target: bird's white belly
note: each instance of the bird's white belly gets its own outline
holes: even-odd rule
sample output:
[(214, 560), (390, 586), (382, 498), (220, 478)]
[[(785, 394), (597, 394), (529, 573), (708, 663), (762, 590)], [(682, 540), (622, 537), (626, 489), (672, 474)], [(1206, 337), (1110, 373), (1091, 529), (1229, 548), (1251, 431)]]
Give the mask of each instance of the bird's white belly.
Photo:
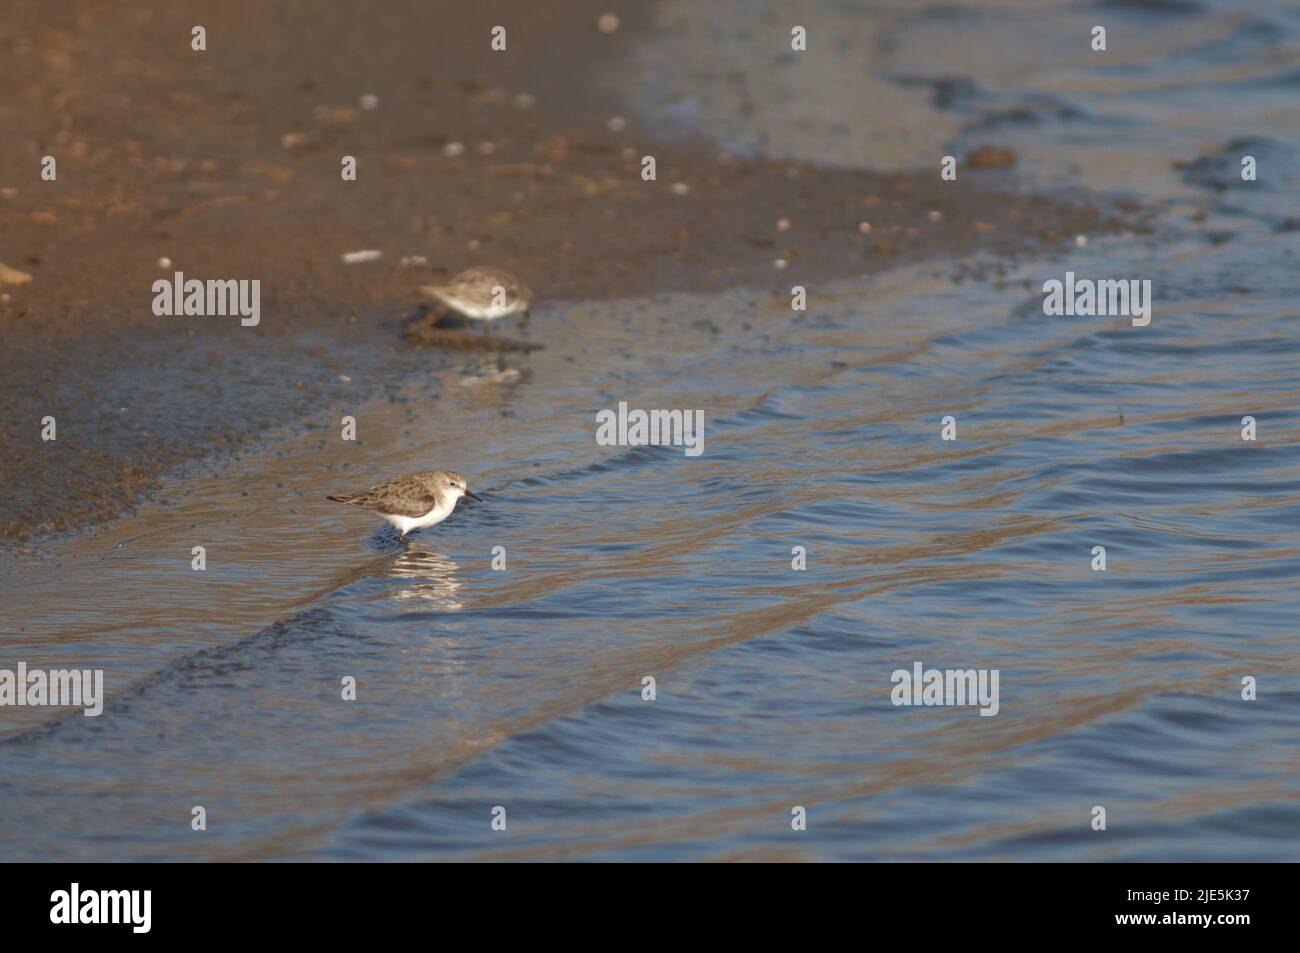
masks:
[(436, 506), (423, 516), (413, 517), (397, 514), (379, 514), (387, 521), (404, 534), (416, 529), (434, 525), (442, 521), (450, 515), (455, 505), (455, 499), (448, 504), (441, 506)]
[(517, 306), (513, 304), (499, 306), (492, 303), (485, 305), (455, 298), (446, 298), (447, 302), (457, 311), (469, 318), (490, 321), (513, 314), (517, 310)]

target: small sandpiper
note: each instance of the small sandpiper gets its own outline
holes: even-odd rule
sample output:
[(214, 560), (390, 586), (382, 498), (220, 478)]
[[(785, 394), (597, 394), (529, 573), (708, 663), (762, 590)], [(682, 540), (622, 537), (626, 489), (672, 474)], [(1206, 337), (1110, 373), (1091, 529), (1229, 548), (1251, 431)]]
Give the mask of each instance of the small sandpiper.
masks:
[(413, 530), (437, 524), (449, 516), (462, 495), (481, 502), (481, 498), (468, 490), (465, 478), (455, 471), (431, 470), (402, 475), (380, 483), (358, 493), (326, 496), (326, 500), (358, 506), (374, 513), (398, 529), (402, 539)]
[(420, 287), (422, 292), (431, 296), (447, 307), (469, 319), (489, 323), (521, 311), (526, 322), (532, 295), (530, 289), (516, 277), (503, 270), (489, 267), (474, 267), (458, 273), (444, 285)]

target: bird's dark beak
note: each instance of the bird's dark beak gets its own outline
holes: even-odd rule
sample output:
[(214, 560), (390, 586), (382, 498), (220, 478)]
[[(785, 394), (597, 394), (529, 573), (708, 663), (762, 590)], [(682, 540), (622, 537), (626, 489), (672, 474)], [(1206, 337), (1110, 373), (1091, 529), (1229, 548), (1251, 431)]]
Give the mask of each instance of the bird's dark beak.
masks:
[(464, 491), (464, 495), (478, 502), (482, 502), (482, 498), (467, 489)]

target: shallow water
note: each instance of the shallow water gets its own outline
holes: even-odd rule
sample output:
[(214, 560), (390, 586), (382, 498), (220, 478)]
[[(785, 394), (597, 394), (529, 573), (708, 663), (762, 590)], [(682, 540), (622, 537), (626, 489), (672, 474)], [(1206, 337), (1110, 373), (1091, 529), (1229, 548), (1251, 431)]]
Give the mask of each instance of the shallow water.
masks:
[[(768, 289), (601, 304), (551, 303), (533, 316), (549, 348), (496, 369), (406, 362), (389, 398), (320, 410), (319, 429), (283, 433), (270, 450), (173, 480), (158, 503), (93, 534), (54, 541), (39, 562), (0, 565), (5, 590), (4, 665), (104, 667), (110, 695), (102, 717), (0, 708), (0, 834), (9, 857), (31, 859), (786, 859), (1295, 860), (1300, 839), (1300, 661), (1294, 643), (1300, 552), (1300, 468), (1295, 290), (1295, 139), (1296, 15), (1217, 4), (1131, 4), (965, 4), (917, 14), (896, 3), (870, 21), (890, 59), (844, 57), (893, 97), (827, 103), (822, 83), (822, 106), (855, 113), (892, 148), (941, 128), (962, 147), (996, 138), (1024, 152), (1026, 182), (1126, 190), (1163, 205), (1166, 224), (1153, 238), (1094, 239), (1067, 255), (1011, 266), (996, 280), (952, 281), (946, 264), (812, 289), (806, 314), (788, 307), (797, 263)], [(428, 465), (460, 468), (483, 498), (402, 547), (361, 513), (321, 501), (324, 495)], [(1039, 287), (1069, 269), (1083, 276), (1151, 278), (1154, 320), (1044, 317)], [(705, 411), (705, 453), (596, 446), (594, 413), (618, 404)], [(913, 665), (1000, 671), (1000, 711), (891, 705), (890, 674)], [(834, 132), (802, 138), (760, 107), (742, 121), (706, 75), (678, 113), (707, 119), (715, 109), (768, 151), (839, 162)], [(1113, 59), (1062, 58), (1062, 33), (1109, 22)], [(688, 43), (651, 38), (639, 61), (669, 76), (703, 33)], [(381, 348), (350, 355), (332, 344), (359, 385), (394, 373)], [(1254, 135), (1263, 182), (1242, 185), (1227, 139)], [(846, 30), (870, 9), (827, 2), (807, 9)], [(944, 123), (890, 122), (917, 91)], [(963, 79), (940, 108), (917, 77)], [(357, 416), (360, 444), (335, 439), (341, 413)], [(1258, 678), (1258, 701), (1240, 700), (1241, 676)], [(207, 547), (208, 570), (190, 570), (191, 546)], [(1089, 829), (1093, 805), (1107, 807), (1108, 831)], [(791, 831), (791, 806), (807, 807), (808, 830)], [(192, 806), (207, 808), (208, 831), (190, 830)], [(339, 700), (345, 675), (357, 677), (358, 701)], [(957, 418), (958, 440), (939, 440), (944, 415)], [(1107, 571), (1090, 570), (1094, 545), (1107, 547)], [(489, 829), (495, 805), (507, 808), (507, 832)], [(807, 548), (807, 571), (791, 570), (793, 546)], [(1255, 443), (1239, 435), (1246, 414), (1259, 421)], [(641, 700), (643, 676), (657, 679), (656, 701)], [(493, 546), (506, 548), (506, 570), (492, 570)], [(709, 42), (759, 44), (713, 32)]]

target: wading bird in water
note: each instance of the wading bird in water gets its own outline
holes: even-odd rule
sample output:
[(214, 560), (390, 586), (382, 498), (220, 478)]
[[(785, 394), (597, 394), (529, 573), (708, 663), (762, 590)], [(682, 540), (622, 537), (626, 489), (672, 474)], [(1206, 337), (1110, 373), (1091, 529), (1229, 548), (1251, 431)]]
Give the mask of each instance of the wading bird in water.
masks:
[(357, 493), (327, 496), (326, 500), (356, 506), (374, 513), (398, 529), (402, 539), (413, 530), (435, 525), (449, 516), (462, 496), (481, 502), (481, 498), (469, 490), (465, 478), (455, 471), (431, 470), (402, 475), (377, 484)]

